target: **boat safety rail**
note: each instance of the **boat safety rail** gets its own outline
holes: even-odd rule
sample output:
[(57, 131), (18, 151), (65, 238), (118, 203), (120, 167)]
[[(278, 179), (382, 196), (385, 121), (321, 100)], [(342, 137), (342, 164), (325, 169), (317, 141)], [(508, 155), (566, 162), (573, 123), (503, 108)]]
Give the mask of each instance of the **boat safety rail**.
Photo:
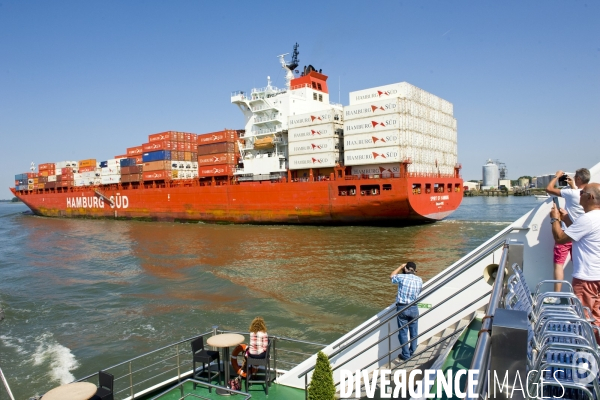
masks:
[(470, 369), (479, 371), (478, 375), (484, 379), (478, 379), (476, 389), (474, 392), (475, 396), (470, 400), (477, 400), (481, 394), (485, 398), (485, 393), (482, 393), (486, 390), (487, 382), (485, 379), (486, 374), (481, 371), (487, 371), (490, 362), (491, 340), (491, 330), (493, 318), (496, 310), (501, 300), (504, 286), (505, 271), (509, 254), (509, 245), (505, 243), (504, 248), (498, 267), (497, 273), (490, 298), (487, 308), (485, 317), (483, 319), (479, 337), (478, 338), (471, 364)]
[[(0, 379), (2, 382), (9, 399), (11, 400), (15, 400), (15, 399), (11, 391), (7, 381), (3, 373), (1, 367), (0, 370)], [(0, 398), (2, 397), (1, 395)]]
[[(272, 341), (271, 354), (271, 359), (273, 362), (273, 369), (276, 373), (289, 370), (296, 366), (320, 350), (326, 347), (326, 344), (318, 343), (278, 336), (268, 335)], [(235, 333), (250, 337), (250, 333), (246, 332), (222, 330), (217, 330), (217, 333)], [(278, 369), (279, 364), (282, 368)]]
[(180, 400), (184, 399), (188, 397), (194, 397), (204, 399), (210, 399), (207, 397), (201, 396), (197, 394), (193, 393), (185, 393), (185, 384), (194, 384), (198, 386), (203, 386), (209, 388), (217, 389), (218, 388), (227, 392), (225, 395), (232, 399), (241, 400), (248, 400), (252, 397), (250, 394), (228, 388), (224, 388), (219, 386), (202, 381), (190, 378), (183, 381), (156, 396), (151, 398), (150, 400), (160, 400), (164, 395), (167, 398), (172, 398), (171, 393), (179, 389), (180, 395), (178, 399)]
[[(391, 322), (401, 313), (410, 307), (419, 303), (440, 289), (442, 289), (450, 282), (484, 259), (500, 249), (504, 249), (503, 254), (507, 251), (506, 246), (506, 235), (515, 230), (523, 230), (528, 228), (516, 227), (509, 227), (503, 234), (499, 234), (496, 239), (484, 244), (469, 255), (458, 261), (454, 267), (454, 271), (449, 275), (440, 275), (424, 284), (422, 291), (417, 299), (400, 310), (390, 309), (388, 316), (382, 316), (381, 320), (374, 326), (366, 330), (356, 337), (349, 341), (338, 345), (338, 348), (327, 356), (331, 359), (340, 354), (362, 340)], [(483, 274), (476, 279), (443, 300), (436, 307), (444, 303), (471, 286), (483, 279)], [(304, 377), (305, 381), (305, 385), (308, 385), (308, 375), (316, 367), (313, 365), (298, 375), (298, 379)], [(353, 360), (369, 349), (364, 350), (348, 359), (334, 368), (335, 369)], [(417, 317), (421, 318), (432, 310), (432, 308)], [(490, 293), (487, 293), (476, 301), (480, 301)], [(390, 358), (391, 350), (385, 356)], [(369, 365), (374, 364), (371, 361)], [(395, 332), (399, 331), (399, 327)]]
[[(175, 383), (191, 375), (192, 364), (191, 347), (190, 342), (200, 337), (213, 336), (214, 330), (206, 332), (159, 348), (106, 368), (101, 369), (114, 375), (114, 399), (132, 399), (143, 394), (148, 394), (155, 386), (172, 378)], [(98, 372), (76, 380), (81, 381), (97, 380)]]

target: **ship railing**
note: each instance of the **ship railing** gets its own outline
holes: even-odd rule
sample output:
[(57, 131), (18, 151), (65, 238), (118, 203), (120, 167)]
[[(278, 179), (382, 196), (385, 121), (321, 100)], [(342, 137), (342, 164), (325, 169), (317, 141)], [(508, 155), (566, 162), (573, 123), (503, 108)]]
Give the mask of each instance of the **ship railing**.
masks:
[[(114, 375), (114, 400), (132, 400), (142, 396), (147, 397), (167, 387), (179, 384), (192, 376), (192, 364), (191, 341), (203, 336), (206, 346), (206, 338), (220, 333), (233, 332), (219, 329), (214, 325), (211, 330), (196, 336), (181, 340), (106, 368), (100, 369)], [(271, 356), (273, 363), (273, 370), (278, 374), (284, 373), (286, 368), (293, 368), (308, 357), (327, 345), (323, 344), (274, 335), (270, 335), (272, 342)], [(77, 380), (97, 383), (98, 373), (94, 373)], [(249, 332), (234, 331), (247, 337), (249, 342)]]
[[(516, 248), (520, 247), (521, 251), (510, 252), (506, 237), (512, 230), (522, 230), (527, 228), (511, 227), (505, 233), (494, 240), (481, 246), (479, 251), (472, 253), (458, 262), (451, 273), (439, 276), (425, 283), (421, 292), (417, 299), (399, 309), (391, 307), (389, 314), (385, 315), (373, 326), (366, 329), (350, 340), (340, 345), (328, 355), (334, 372), (348, 365), (356, 360), (363, 360), (362, 356), (367, 354), (374, 354), (373, 358), (367, 357), (367, 361), (359, 368), (353, 363), (351, 370), (366, 370), (375, 366), (387, 363), (389, 368), (402, 369), (412, 360), (417, 360), (422, 356), (426, 357), (430, 353), (456, 338), (461, 332), (457, 331), (440, 337), (434, 343), (430, 343), (435, 337), (430, 338), (426, 347), (415, 352), (409, 359), (392, 364), (396, 354), (403, 346), (393, 347), (390, 339), (396, 336), (401, 329), (407, 327), (409, 323), (392, 330), (397, 316), (411, 307), (423, 302), (433, 294), (439, 291), (443, 293), (448, 290), (448, 283), (456, 279), (487, 258), (501, 250), (500, 266), (507, 265), (508, 261), (522, 264), (522, 244), (510, 244)], [(408, 341), (407, 345), (423, 336), (444, 326), (444, 324), (478, 304), (492, 293), (493, 289), (484, 293), (480, 296), (450, 315), (444, 318), (425, 331), (420, 331), (418, 335)], [(484, 279), (483, 274), (479, 273), (477, 277), (456, 290), (422, 313), (413, 321), (422, 319), (430, 313)], [(355, 345), (366, 339), (373, 337), (378, 331), (377, 340), (348, 357), (345, 353)], [(297, 375), (299, 379), (304, 378), (306, 390), (309, 383), (309, 374), (315, 369), (314, 365)], [(339, 387), (341, 382), (337, 381), (334, 386)], [(502, 282), (498, 278), (495, 282)]]
[[(8, 399), (13, 400), (15, 400), (4, 374), (1, 368), (0, 369), (0, 380), (2, 381), (3, 385), (4, 388), (8, 396)], [(1, 399), (1, 395), (0, 397)]]
[(235, 91), (231, 93), (231, 95), (232, 101), (234, 97), (239, 97), (243, 100), (247, 99), (246, 98), (246, 95), (244, 91)]

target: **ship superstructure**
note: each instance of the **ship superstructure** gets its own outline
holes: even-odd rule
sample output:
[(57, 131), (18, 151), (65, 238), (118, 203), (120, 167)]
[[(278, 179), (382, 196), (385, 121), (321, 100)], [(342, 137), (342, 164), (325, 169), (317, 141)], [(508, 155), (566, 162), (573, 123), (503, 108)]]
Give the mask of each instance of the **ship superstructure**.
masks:
[(239, 143), (241, 167), (234, 173), (240, 181), (251, 180), (266, 180), (279, 179), (288, 176), (288, 172), (310, 168), (313, 164), (313, 158), (317, 157), (316, 163), (322, 168), (332, 168), (339, 162), (341, 149), (340, 136), (342, 129), (343, 108), (341, 104), (330, 103), (327, 82), (327, 76), (318, 71), (311, 65), (305, 67), (302, 73), (294, 75), (294, 70), (298, 64), (298, 52), (296, 43), (291, 63), (286, 62), (284, 58), (287, 54), (279, 55), (281, 66), (286, 72), (286, 87), (281, 89), (272, 85), (269, 76), (265, 87), (252, 89), (250, 94), (242, 91), (234, 92), (231, 97), (231, 102), (237, 105), (245, 116), (245, 131)]

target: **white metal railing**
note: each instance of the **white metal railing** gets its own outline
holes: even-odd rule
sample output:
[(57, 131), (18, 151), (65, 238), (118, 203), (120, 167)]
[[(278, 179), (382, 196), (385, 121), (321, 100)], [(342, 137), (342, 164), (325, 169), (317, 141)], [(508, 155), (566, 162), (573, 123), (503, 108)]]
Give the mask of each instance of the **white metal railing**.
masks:
[(10, 400), (15, 400), (14, 396), (13, 395), (2, 371), (0, 367), (0, 379), (2, 382), (5, 388)]
[(278, 125), (273, 128), (267, 128), (252, 130), (252, 132), (254, 136), (266, 134), (276, 133), (282, 131), (282, 126), (280, 125)]
[(275, 115), (267, 115), (269, 116), (259, 117), (254, 116), (254, 122), (256, 123), (272, 121), (276, 121), (277, 119)]

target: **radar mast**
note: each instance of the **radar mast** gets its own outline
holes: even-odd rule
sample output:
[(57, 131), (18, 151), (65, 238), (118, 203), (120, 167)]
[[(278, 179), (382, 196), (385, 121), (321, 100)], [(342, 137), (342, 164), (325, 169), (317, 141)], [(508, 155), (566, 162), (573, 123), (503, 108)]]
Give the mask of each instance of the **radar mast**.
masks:
[(284, 57), (290, 53), (286, 53), (278, 56), (283, 69), (286, 70), (286, 84), (287, 88), (290, 88), (290, 83), (293, 78), (294, 80), (294, 71), (299, 64), (298, 54), (299, 56), (298, 48), (300, 44), (296, 43), (293, 49), (292, 58), (290, 62), (286, 64)]

